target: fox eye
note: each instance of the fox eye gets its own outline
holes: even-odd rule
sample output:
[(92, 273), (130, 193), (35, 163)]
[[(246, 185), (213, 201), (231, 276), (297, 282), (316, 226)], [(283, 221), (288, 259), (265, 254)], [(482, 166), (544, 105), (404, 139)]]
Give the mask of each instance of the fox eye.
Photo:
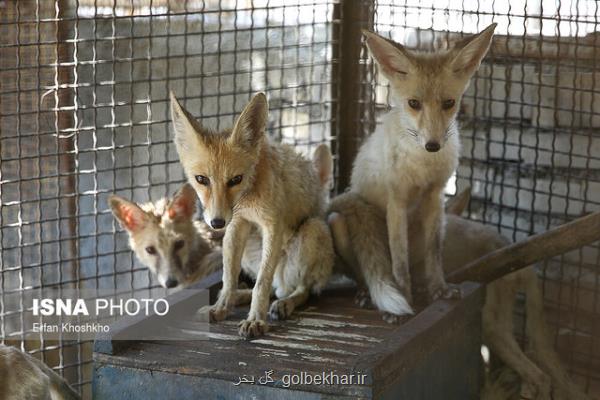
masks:
[(179, 240), (174, 243), (174, 250), (179, 250), (184, 247), (185, 242), (184, 240)]
[(442, 107), (444, 110), (448, 110), (454, 107), (455, 104), (455, 100), (453, 99), (447, 99), (442, 102)]
[(211, 183), (210, 182), (209, 178), (203, 175), (196, 175), (195, 178), (198, 183), (202, 185), (207, 186)]
[(157, 252), (155, 247), (153, 246), (147, 246), (149, 247), (145, 247), (147, 248), (145, 249), (147, 253), (151, 255), (155, 255)]
[(232, 187), (237, 185), (241, 183), (243, 178), (243, 176), (242, 175), (238, 175), (234, 177), (227, 182), (228, 187)]
[(418, 100), (414, 99), (410, 99), (408, 100), (408, 104), (412, 109), (416, 110), (420, 110), (421, 108), (421, 102)]

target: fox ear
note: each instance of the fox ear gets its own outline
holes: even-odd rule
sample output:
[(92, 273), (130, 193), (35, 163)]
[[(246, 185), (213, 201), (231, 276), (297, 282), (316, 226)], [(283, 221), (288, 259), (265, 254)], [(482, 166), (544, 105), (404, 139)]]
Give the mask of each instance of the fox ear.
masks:
[(268, 117), (268, 103), (265, 94), (261, 92), (255, 95), (246, 106), (238, 118), (233, 128), (230, 140), (239, 144), (247, 146), (255, 147), (264, 136)]
[(197, 196), (195, 191), (189, 183), (186, 183), (177, 191), (169, 203), (168, 208), (168, 214), (170, 219), (175, 220), (188, 220), (192, 218), (196, 211)]
[(402, 46), (367, 30), (363, 30), (363, 33), (366, 38), (366, 44), (370, 53), (380, 67), (383, 74), (389, 79), (393, 77), (406, 77), (413, 64), (411, 57), (407, 50)]
[(198, 123), (192, 115), (188, 111), (184, 109), (176, 98), (172, 90), (170, 93), (170, 104), (171, 114), (174, 130), (174, 140), (178, 149), (183, 149), (190, 148), (191, 140), (198, 140), (203, 131)]
[(108, 202), (111, 208), (113, 214), (119, 222), (121, 226), (130, 232), (136, 232), (145, 227), (148, 221), (148, 215), (136, 204), (115, 195), (109, 197)]
[(481, 61), (487, 53), (491, 43), (495, 28), (497, 24), (493, 23), (481, 32), (468, 38), (462, 40), (456, 43), (453, 50), (457, 55), (452, 59), (451, 64), (452, 71), (457, 74), (469, 77), (476, 72), (480, 65)]
[(332, 180), (333, 166), (333, 160), (331, 152), (328, 146), (324, 144), (320, 144), (314, 151), (312, 159), (314, 167), (318, 175), (320, 184), (322, 188), (329, 188), (328, 184), (329, 185)]

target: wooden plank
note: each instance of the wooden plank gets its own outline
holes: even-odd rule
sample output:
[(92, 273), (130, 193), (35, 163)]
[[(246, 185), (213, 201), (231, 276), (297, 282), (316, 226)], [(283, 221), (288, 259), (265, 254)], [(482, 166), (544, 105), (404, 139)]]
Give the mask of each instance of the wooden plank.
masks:
[(600, 239), (600, 211), (586, 216), (552, 229), (546, 232), (534, 235), (529, 238), (490, 253), (454, 272), (447, 277), (450, 282), (460, 282), (466, 280), (472, 280), (487, 283), (507, 274), (528, 266), (544, 259), (565, 253), (591, 243)]

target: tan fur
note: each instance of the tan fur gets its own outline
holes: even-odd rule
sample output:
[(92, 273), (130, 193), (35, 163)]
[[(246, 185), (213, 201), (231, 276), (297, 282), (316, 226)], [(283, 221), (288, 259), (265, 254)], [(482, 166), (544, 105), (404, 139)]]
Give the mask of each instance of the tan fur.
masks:
[[(383, 119), (382, 123), (360, 148), (353, 167), (350, 191), (385, 212), (395, 283), (410, 304), (414, 295), (427, 302), (440, 296), (454, 294), (447, 288), (440, 261), (442, 236), (444, 227), (443, 190), (446, 183), (457, 167), (460, 147), (456, 116), (462, 95), (490, 44), (495, 24), (482, 32), (456, 44), (451, 50), (441, 50), (431, 53), (409, 51), (402, 46), (370, 32), (365, 32), (367, 48), (390, 83), (397, 107)], [(419, 225), (422, 239), (429, 250), (421, 268), (414, 268), (408, 256), (409, 242), (409, 225)], [(395, 314), (404, 315), (412, 313), (411, 307), (401, 307)]]
[(0, 344), (0, 399), (5, 400), (75, 400), (80, 398), (78, 394), (57, 374), (42, 362), (12, 347)]
[[(508, 275), (488, 285), (483, 312), (483, 341), (497, 357), (518, 373), (523, 381), (523, 394), (538, 399), (570, 399), (586, 399), (585, 395), (574, 385), (560, 365), (559, 359), (553, 348), (543, 316), (543, 300), (535, 270), (531, 267)], [(360, 274), (359, 281), (367, 274), (359, 263), (358, 255), (353, 250), (363, 247), (360, 251), (378, 257), (367, 273), (388, 280), (392, 270), (386, 231), (380, 227), (386, 219), (383, 213), (355, 195), (347, 195), (334, 199), (330, 208), (332, 212), (338, 213), (332, 228), (336, 250), (349, 266), (349, 272)], [(442, 257), (445, 275), (486, 254), (509, 244), (508, 240), (491, 227), (453, 215), (448, 215)], [(533, 355), (528, 358), (520, 348), (513, 334), (513, 315), (516, 295), (519, 290), (526, 293), (526, 331)], [(410, 254), (411, 260), (417, 267), (425, 261), (427, 251), (423, 241), (411, 241)], [(467, 205), (463, 194), (448, 207), (458, 213), (463, 211), (459, 204)], [(486, 398), (492, 398), (489, 387), (486, 387)], [(421, 237), (414, 229), (409, 234), (415, 237)], [(362, 220), (354, 219), (358, 214)]]
[[(325, 276), (330, 273), (333, 262), (333, 252), (330, 234), (322, 221), (324, 208), (318, 177), (311, 163), (288, 146), (272, 144), (264, 133), (268, 112), (266, 97), (261, 93), (253, 98), (238, 118), (232, 130), (216, 133), (203, 128), (190, 114), (181, 107), (172, 94), (171, 107), (175, 133), (175, 142), (182, 166), (189, 181), (198, 194), (204, 208), (204, 220), (213, 227), (215, 220), (223, 220), (227, 228), (223, 240), (223, 288), (216, 303), (210, 310), (211, 319), (216, 321), (225, 319), (235, 304), (238, 277), (240, 272), (243, 254), (252, 229), (258, 228), (262, 241), (260, 263), (252, 296), (250, 311), (246, 320), (241, 322), (239, 332), (243, 337), (254, 337), (263, 334), (268, 328), (266, 320), (271, 289), (274, 282), (278, 282), (275, 273), (283, 254), (289, 251), (288, 246), (295, 241), (298, 230), (311, 219), (316, 220), (308, 225), (320, 234), (321, 241), (317, 245), (320, 261), (316, 267), (322, 269)], [(293, 297), (289, 304), (301, 304), (310, 288), (297, 286), (289, 295)], [(304, 274), (308, 267), (303, 264), (297, 267), (300, 274)], [(235, 177), (240, 178), (235, 185), (230, 184)]]
[[(158, 201), (141, 204), (134, 203), (114, 195), (109, 198), (109, 204), (115, 217), (128, 232), (130, 246), (140, 261), (151, 270), (163, 287), (185, 287), (221, 267), (221, 251), (213, 251), (214, 245), (202, 235), (208, 235), (206, 228), (193, 219), (196, 209), (196, 194), (192, 187), (186, 184), (170, 199), (165, 198)], [(148, 253), (151, 248), (155, 250), (154, 254)], [(182, 248), (176, 248), (178, 242)]]

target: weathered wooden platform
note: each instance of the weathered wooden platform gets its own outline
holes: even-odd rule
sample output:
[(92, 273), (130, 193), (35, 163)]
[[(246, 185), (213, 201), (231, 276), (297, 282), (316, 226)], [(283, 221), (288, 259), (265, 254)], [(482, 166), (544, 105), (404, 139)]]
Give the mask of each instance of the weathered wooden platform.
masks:
[[(202, 331), (206, 324), (194, 317), (169, 322), (165, 329), (178, 330), (197, 336), (198, 340), (186, 341), (161, 341), (117, 342), (111, 337), (98, 338), (95, 348), (94, 398), (99, 400), (110, 399), (263, 399), (465, 399), (478, 398), (480, 382), (480, 311), (484, 290), (474, 283), (463, 283), (465, 297), (459, 301), (439, 300), (403, 325), (391, 325), (384, 322), (378, 312), (359, 308), (353, 304), (353, 290), (337, 288), (310, 300), (309, 304), (287, 321), (272, 323), (270, 331), (262, 338), (246, 341), (237, 335), (237, 325), (247, 310), (240, 309), (226, 321), (210, 325), (209, 331)], [(316, 376), (330, 375), (332, 384), (310, 384), (289, 382), (287, 376)], [(343, 376), (354, 376), (352, 383), (342, 384)], [(244, 377), (254, 379), (254, 384), (238, 382)], [(269, 370), (274, 382), (263, 383)], [(336, 382), (332, 374), (338, 375), (340, 381)], [(117, 329), (127, 329), (127, 323)], [(359, 376), (364, 376), (364, 382), (359, 382)]]

